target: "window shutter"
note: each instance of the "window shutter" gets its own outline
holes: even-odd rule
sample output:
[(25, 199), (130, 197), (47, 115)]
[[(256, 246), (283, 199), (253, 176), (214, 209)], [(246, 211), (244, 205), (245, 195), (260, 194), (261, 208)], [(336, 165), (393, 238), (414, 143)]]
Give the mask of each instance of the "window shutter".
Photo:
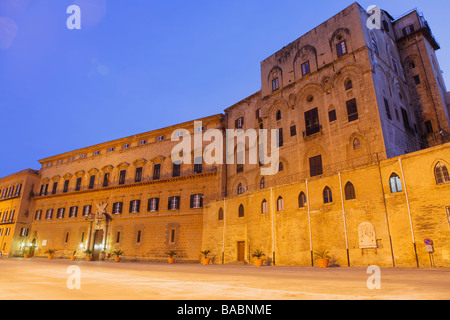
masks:
[(200, 197), (200, 207), (203, 208), (203, 194), (201, 194)]
[(191, 209), (194, 208), (194, 197), (196, 196), (192, 195), (190, 197), (190, 207)]
[(180, 196), (175, 197), (176, 199), (176, 209), (180, 209)]

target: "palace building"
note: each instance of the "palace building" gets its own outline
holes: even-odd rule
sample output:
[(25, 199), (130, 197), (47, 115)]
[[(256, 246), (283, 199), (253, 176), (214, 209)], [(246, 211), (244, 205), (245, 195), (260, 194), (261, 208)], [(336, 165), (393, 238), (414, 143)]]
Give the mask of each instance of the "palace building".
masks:
[[(315, 264), (314, 254), (322, 250), (327, 250), (336, 266), (450, 267), (450, 116), (450, 100), (435, 53), (440, 47), (423, 15), (414, 10), (396, 19), (381, 9), (380, 27), (368, 28), (370, 16), (357, 2), (261, 62), (261, 90), (227, 109), (221, 114), (199, 119), (204, 127), (196, 128), (193, 121), (42, 159), (40, 171), (29, 170), (1, 179), (0, 186), (6, 196), (0, 200), (0, 212), (6, 212), (0, 231), (9, 237), (2, 236), (2, 252), (20, 256), (26, 248), (32, 248), (33, 255), (41, 256), (49, 249), (55, 249), (57, 257), (68, 258), (75, 250), (80, 258), (88, 248), (97, 260), (107, 259), (113, 250), (124, 250), (124, 259), (140, 261), (164, 261), (168, 251), (175, 251), (179, 262), (198, 262), (201, 250), (210, 250), (214, 263), (244, 263), (252, 261), (252, 253), (257, 250), (265, 251), (267, 264), (310, 266)], [(277, 129), (279, 153), (278, 174), (270, 176), (261, 176), (261, 163), (206, 164), (197, 161), (195, 151), (191, 155), (191, 164), (172, 162), (171, 153), (176, 143), (170, 138), (179, 131), (188, 130), (190, 134), (216, 128), (225, 134), (226, 129)], [(248, 148), (235, 148), (235, 158), (242, 149), (246, 160)], [(425, 238), (434, 240), (432, 251), (424, 243)], [(23, 192), (10, 191), (14, 185), (21, 185)], [(98, 212), (99, 204), (106, 204), (106, 213)], [(11, 209), (17, 211), (17, 220), (10, 219)]]

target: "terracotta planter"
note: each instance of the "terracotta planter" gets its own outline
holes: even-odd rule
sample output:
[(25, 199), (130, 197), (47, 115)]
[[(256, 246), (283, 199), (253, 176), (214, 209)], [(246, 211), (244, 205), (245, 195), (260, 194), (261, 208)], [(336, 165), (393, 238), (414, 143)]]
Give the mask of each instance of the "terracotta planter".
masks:
[(48, 259), (53, 259), (53, 255), (48, 255)]
[(71, 256), (70, 259), (72, 261), (74, 261), (76, 258), (73, 256)]
[(91, 257), (86, 257), (86, 261), (92, 261), (93, 258)]
[(263, 263), (264, 260), (262, 259), (255, 259), (254, 264), (256, 267), (261, 267)]
[(24, 257), (26, 259), (30, 258), (29, 257), (29, 255), (28, 254), (24, 254), (23, 258)]
[(318, 259), (317, 261), (320, 268), (327, 268), (329, 263), (329, 259)]
[(121, 258), (119, 257), (115, 257), (114, 259), (116, 263), (120, 262), (121, 260)]
[(209, 265), (210, 261), (210, 258), (203, 258), (202, 260), (202, 264), (205, 265)]
[(174, 264), (175, 260), (175, 258), (168, 258), (168, 263), (170, 264)]

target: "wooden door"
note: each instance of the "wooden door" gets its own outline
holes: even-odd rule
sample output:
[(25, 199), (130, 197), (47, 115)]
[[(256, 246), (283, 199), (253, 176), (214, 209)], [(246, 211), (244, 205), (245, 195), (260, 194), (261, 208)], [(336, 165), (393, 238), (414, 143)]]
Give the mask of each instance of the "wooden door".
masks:
[(237, 253), (238, 261), (245, 261), (245, 242), (238, 242), (237, 245)]
[(93, 256), (93, 260), (95, 261), (99, 260), (99, 255), (103, 248), (103, 239), (104, 231), (102, 230), (98, 230), (95, 232), (94, 239)]

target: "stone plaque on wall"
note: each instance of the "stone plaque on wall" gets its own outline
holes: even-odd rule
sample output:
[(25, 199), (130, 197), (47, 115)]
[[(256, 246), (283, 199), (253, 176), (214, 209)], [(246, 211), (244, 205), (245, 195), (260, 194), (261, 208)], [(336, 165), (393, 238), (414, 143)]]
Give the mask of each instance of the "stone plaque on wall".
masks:
[(359, 248), (362, 249), (373, 248), (377, 248), (377, 246), (376, 235), (374, 226), (370, 223), (368, 222), (364, 222), (366, 223), (361, 223), (358, 228), (359, 244)]

